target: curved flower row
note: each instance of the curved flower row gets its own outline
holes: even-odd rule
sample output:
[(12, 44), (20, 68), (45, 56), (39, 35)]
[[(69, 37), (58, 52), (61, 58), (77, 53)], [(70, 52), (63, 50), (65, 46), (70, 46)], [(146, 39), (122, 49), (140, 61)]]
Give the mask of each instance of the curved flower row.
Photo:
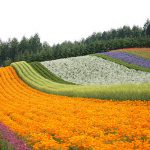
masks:
[(117, 59), (118, 59), (122, 61), (126, 62), (130, 64), (132, 64), (146, 68), (150, 68), (150, 61), (149, 59), (145, 59), (143, 58), (129, 53), (121, 51), (120, 53), (120, 51), (116, 51), (116, 52), (114, 51), (112, 52), (106, 52), (101, 54)]
[(126, 52), (133, 55), (147, 59), (150, 59), (150, 48), (129, 48), (125, 49), (113, 50), (115, 52)]
[[(107, 60), (93, 56), (83, 56), (81, 57), (75, 57), (50, 61), (48, 61), (42, 62), (42, 64), (55, 74), (65, 80), (76, 83), (85, 85), (88, 84), (101, 84), (105, 85), (114, 84), (120, 84), (135, 83), (139, 83), (150, 82), (150, 73), (143, 72), (141, 71), (137, 71), (133, 69), (129, 69), (126, 67)], [(115, 53), (117, 52), (112, 52)]]
[(0, 134), (2, 135), (2, 139), (7, 142), (11, 145), (13, 146), (12, 149), (13, 150), (13, 149), (18, 150), (30, 150), (23, 141), (18, 138), (9, 128), (4, 125), (5, 124), (0, 123)]
[(113, 52), (119, 52), (117, 51), (122, 52), (127, 52), (127, 53), (135, 55), (146, 59), (150, 59), (150, 48), (129, 48), (125, 49), (113, 50)]
[(46, 94), (31, 88), (27, 85), (18, 77), (16, 73), (12, 67), (0, 68), (0, 121), (20, 136), (24, 138), (27, 142), (34, 150), (61, 149), (65, 150), (70, 149), (92, 149), (97, 150), (101, 149), (105, 150), (112, 149), (149, 149), (150, 145), (150, 130), (149, 126), (150, 110), (150, 101), (124, 101), (122, 102), (80, 98), (69, 98), (69, 97)]
[[(125, 100), (130, 99), (134, 100), (138, 99), (143, 100), (149, 100), (150, 94), (150, 85), (149, 83), (141, 84), (130, 84), (110, 85), (96, 85), (98, 86), (92, 85), (75, 85), (63, 84), (57, 83), (45, 78), (42, 76), (32, 67), (26, 62), (19, 62), (11, 64), (15, 69), (20, 78), (26, 83), (33, 88), (41, 91), (47, 93), (52, 94), (69, 96), (74, 97), (96, 98), (102, 99), (106, 99)], [(149, 78), (144, 77), (149, 80)]]

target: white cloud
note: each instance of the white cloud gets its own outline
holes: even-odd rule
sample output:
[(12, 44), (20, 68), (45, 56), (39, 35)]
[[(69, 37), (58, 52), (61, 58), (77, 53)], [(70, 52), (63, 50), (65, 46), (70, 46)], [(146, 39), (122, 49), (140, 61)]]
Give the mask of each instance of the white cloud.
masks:
[(108, 30), (112, 28), (116, 28), (124, 25), (128, 25), (133, 26), (134, 24), (142, 26), (145, 21), (150, 13), (149, 6), (150, 3), (149, 0), (0, 0), (0, 37), (2, 40), (6, 40), (9, 38), (16, 37), (20, 40), (23, 35), (29, 37), (37, 32), (40, 36), (43, 41), (47, 41), (51, 44), (61, 42), (65, 40), (69, 40), (73, 41), (75, 40), (79, 40), (83, 37), (86, 37), (94, 32)]

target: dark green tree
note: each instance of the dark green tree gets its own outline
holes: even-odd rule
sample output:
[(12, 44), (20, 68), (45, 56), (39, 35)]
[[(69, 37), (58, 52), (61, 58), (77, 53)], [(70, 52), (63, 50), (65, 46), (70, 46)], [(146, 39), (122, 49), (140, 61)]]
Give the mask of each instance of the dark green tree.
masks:
[(146, 22), (146, 24), (145, 22), (143, 29), (144, 27), (144, 32), (146, 36), (150, 36), (150, 20), (148, 18)]

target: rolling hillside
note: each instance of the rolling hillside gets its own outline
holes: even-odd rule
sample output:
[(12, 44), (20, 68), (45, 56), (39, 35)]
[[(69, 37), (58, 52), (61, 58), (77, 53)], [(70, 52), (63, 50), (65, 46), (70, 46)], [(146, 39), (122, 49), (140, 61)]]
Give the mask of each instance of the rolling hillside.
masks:
[(50, 61), (42, 62), (42, 64), (55, 74), (61, 78), (68, 81), (78, 84), (87, 85), (103, 85), (122, 84), (127, 84), (131, 83), (132, 84), (141, 83), (145, 83), (150, 82), (150, 73), (144, 72), (139, 70), (131, 69), (127, 68), (127, 67), (99, 57), (93, 56), (82, 56), (78, 57), (75, 57)]
[(150, 109), (150, 68), (149, 49), (124, 49), (104, 53), (56, 60), (52, 61), (28, 63), (24, 61), (12, 63), (11, 66), (0, 68), (0, 147), (5, 147), (10, 150), (37, 150), (60, 149), (67, 150), (92, 149), (97, 150), (101, 149), (105, 150), (112, 149), (148, 149), (150, 146), (150, 131), (149, 127)]
[(102, 53), (96, 54), (95, 55), (107, 60), (120, 64), (132, 69), (139, 70), (147, 72), (150, 72), (150, 58), (149, 60), (150, 53), (150, 49), (148, 48), (141, 49), (139, 48), (133, 48), (135, 49), (130, 49), (116, 50), (109, 52)]

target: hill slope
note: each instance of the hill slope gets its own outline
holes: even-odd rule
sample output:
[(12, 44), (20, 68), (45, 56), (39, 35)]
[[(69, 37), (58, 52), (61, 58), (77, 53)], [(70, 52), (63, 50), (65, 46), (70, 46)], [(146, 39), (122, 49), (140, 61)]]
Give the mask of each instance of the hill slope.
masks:
[(131, 49), (128, 49), (116, 50), (108, 52), (95, 54), (94, 55), (110, 61), (117, 63), (121, 65), (123, 65), (131, 69), (139, 70), (147, 72), (150, 72), (150, 49), (148, 48), (135, 48)]
[[(54, 70), (57, 70), (61, 73), (66, 73), (67, 77), (73, 76), (83, 84), (82, 82), (95, 83), (99, 82), (101, 85), (79, 85), (68, 82), (60, 78), (38, 62), (31, 63), (21, 62), (12, 63), (9, 67), (0, 68), (0, 149), (4, 144), (10, 148), (10, 143), (13, 147), (13, 149), (39, 150), (56, 149), (64, 149), (68, 150), (75, 149), (105, 149), (149, 149), (150, 145), (149, 140), (150, 134), (149, 130), (150, 98), (150, 90), (149, 73), (130, 69), (122, 65), (94, 56), (85, 56), (83, 57), (79, 57), (53, 61), (55, 64)], [(118, 101), (120, 100), (127, 100), (125, 101)]]
[(50, 61), (48, 61), (42, 62), (43, 65), (52, 72), (64, 80), (79, 84), (87, 85), (90, 84), (106, 85), (117, 84), (127, 84), (132, 83), (130, 84), (141, 83), (145, 83), (150, 82), (150, 73), (142, 72), (143, 71), (138, 71), (134, 69), (130, 69), (125, 66), (94, 56), (81, 56), (79, 57), (75, 57)]
[[(16, 71), (20, 78), (30, 86), (38, 90), (51, 94), (63, 95), (67, 96), (76, 97), (97, 98), (102, 99), (106, 99), (125, 100), (130, 99), (134, 100), (139, 99), (144, 100), (148, 100), (150, 96), (150, 73), (138, 71), (132, 69), (128, 69), (127, 67), (120, 65), (104, 59), (93, 56), (83, 56), (85, 57), (80, 57), (64, 59), (64, 63), (61, 58), (60, 60), (52, 61), (53, 63), (57, 64), (58, 68), (57, 69), (56, 65), (54, 69), (56, 69), (61, 73), (63, 72), (68, 73), (69, 77), (71, 74), (78, 76), (77, 81), (83, 81), (91, 79), (90, 83), (94, 79), (95, 83), (99, 82), (99, 85), (76, 85), (64, 83), (57, 82), (58, 77), (54, 80), (43, 77), (43, 72), (40, 70), (35, 68), (35, 65), (31, 65), (26, 62), (22, 62), (12, 63), (11, 65)], [(50, 76), (52, 76), (52, 71), (50, 72), (43, 66), (42, 68), (47, 71)], [(69, 73), (69, 67), (71, 68)], [(61, 63), (63, 64), (61, 67)]]
[[(24, 141), (30, 148), (21, 147), (20, 141), (15, 141), (12, 135), (6, 129), (6, 136), (10, 137), (8, 141), (13, 143), (14, 149), (27, 150), (33, 149), (34, 150), (62, 149), (66, 150), (75, 149), (101, 149), (105, 150), (112, 149), (134, 149), (135, 145), (139, 149), (148, 149), (150, 145), (148, 141), (150, 136), (149, 127), (150, 101), (127, 101), (121, 102), (102, 100), (79, 98), (73, 98), (48, 94), (41, 92), (30, 87), (20, 79), (12, 67), (0, 68), (0, 125), (2, 123), (17, 135), (20, 139), (24, 139)], [(0, 126), (0, 135), (5, 133)]]

